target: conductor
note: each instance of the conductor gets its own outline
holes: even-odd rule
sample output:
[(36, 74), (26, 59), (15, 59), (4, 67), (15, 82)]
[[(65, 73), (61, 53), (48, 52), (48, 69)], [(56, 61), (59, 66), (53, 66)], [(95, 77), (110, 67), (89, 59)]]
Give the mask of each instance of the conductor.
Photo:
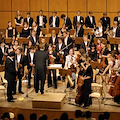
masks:
[[(35, 79), (34, 77), (35, 81), (34, 79), (35, 84), (34, 82), (35, 86), (34, 84), (35, 88), (35, 92), (38, 93), (38, 92), (39, 88), (41, 93), (42, 94), (44, 94), (44, 86), (46, 78), (46, 65), (47, 61), (46, 63), (48, 57), (48, 53), (49, 52), (45, 51), (44, 52), (45, 46), (44, 44), (40, 44), (40, 51), (37, 51), (34, 56), (33, 62), (35, 66)], [(40, 88), (39, 87), (39, 83), (40, 85), (41, 84)], [(40, 83), (38, 82), (40, 81)]]

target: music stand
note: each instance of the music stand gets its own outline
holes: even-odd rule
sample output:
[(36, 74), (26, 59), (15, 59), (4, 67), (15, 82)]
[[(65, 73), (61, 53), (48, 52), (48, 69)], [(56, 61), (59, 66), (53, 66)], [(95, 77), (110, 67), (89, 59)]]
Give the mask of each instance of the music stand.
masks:
[(50, 35), (52, 32), (52, 30), (55, 30), (56, 34), (59, 34), (60, 28), (58, 27), (50, 27), (49, 30)]
[(95, 29), (91, 28), (85, 28), (84, 31), (84, 35), (93, 35), (94, 32), (92, 31)]
[(70, 35), (74, 35), (75, 33), (75, 29), (71, 29), (70, 31)]
[(0, 72), (3, 72), (5, 69), (5, 65), (0, 65)]
[(101, 71), (102, 68), (100, 64), (100, 63), (93, 61), (90, 63), (93, 69), (100, 69)]
[(8, 45), (11, 41), (12, 43), (12, 38), (5, 38), (5, 41)]
[(19, 33), (21, 33), (23, 28), (25, 27), (22, 26), (16, 26), (16, 31)]
[[(44, 37), (45, 39), (45, 41), (48, 45), (49, 43), (49, 38), (51, 37)], [(39, 38), (40, 43), (42, 38), (40, 35)]]
[(42, 34), (44, 35), (48, 34), (48, 32), (47, 28), (41, 28)]
[(120, 38), (115, 38), (111, 37), (109, 38), (110, 44), (120, 44)]
[(29, 39), (28, 38), (24, 38), (20, 37), (22, 38), (18, 38), (19, 43), (22, 44), (28, 44)]
[(104, 38), (94, 38), (94, 42), (97, 46), (97, 43), (98, 39), (103, 39), (101, 40), (105, 42), (106, 44), (107, 42), (108, 41)]
[(75, 44), (81, 44), (82, 41), (83, 43), (83, 37), (76, 37), (75, 40)]

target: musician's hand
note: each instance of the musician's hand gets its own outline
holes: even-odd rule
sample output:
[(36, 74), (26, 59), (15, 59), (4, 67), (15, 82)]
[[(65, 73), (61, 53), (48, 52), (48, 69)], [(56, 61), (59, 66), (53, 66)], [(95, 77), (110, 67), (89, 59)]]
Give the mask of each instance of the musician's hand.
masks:
[(59, 51), (59, 54), (62, 54), (62, 51)]
[(32, 62), (31, 64), (30, 62), (30, 66), (33, 66)]
[(68, 27), (65, 28), (68, 29)]
[(100, 56), (99, 54), (99, 58), (102, 58), (101, 54)]
[(36, 64), (33, 64), (33, 68), (35, 65)]
[(59, 53), (56, 54), (59, 56)]
[(90, 47), (88, 47), (88, 50), (90, 50)]
[(6, 56), (9, 54), (5, 53), (3, 54)]
[(17, 73), (18, 72), (18, 68), (16, 68)]
[(53, 45), (54, 49), (56, 46), (57, 45)]
[(85, 80), (85, 77), (79, 77), (83, 80)]
[(37, 45), (39, 45), (38, 41), (36, 44)]
[(20, 64), (20, 67), (22, 67), (22, 64)]

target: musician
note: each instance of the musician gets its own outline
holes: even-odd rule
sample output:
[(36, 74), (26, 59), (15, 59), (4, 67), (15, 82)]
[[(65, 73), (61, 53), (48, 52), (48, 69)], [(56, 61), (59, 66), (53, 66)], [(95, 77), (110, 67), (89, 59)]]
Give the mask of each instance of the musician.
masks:
[(82, 47), (84, 49), (86, 54), (87, 54), (90, 49), (89, 47), (89, 43), (88, 40), (87, 35), (83, 35), (83, 40), (85, 41), (81, 42), (80, 46), (80, 50)]
[(107, 30), (107, 27), (110, 28), (110, 17), (107, 17), (107, 12), (105, 12), (104, 11), (103, 16), (100, 20), (102, 21), (102, 25), (104, 29), (105, 27)]
[(39, 44), (39, 37), (37, 36), (35, 31), (33, 30), (32, 29), (32, 33), (29, 38), (29, 39), (32, 43), (33, 46), (37, 45), (36, 44), (36, 43)]
[(56, 17), (57, 11), (53, 11), (52, 14), (54, 15), (50, 17), (49, 20), (49, 26), (52, 27), (59, 27), (60, 21), (59, 17), (57, 15)]
[(15, 18), (15, 25), (18, 26), (23, 26), (23, 21), (24, 23), (23, 17), (21, 15), (20, 11), (17, 11), (17, 16)]
[(114, 17), (114, 21), (118, 21), (117, 22), (118, 27), (120, 23), (120, 11), (117, 12), (118, 16)]
[(16, 78), (16, 74), (15, 63), (14, 58), (15, 54), (12, 50), (12, 52), (10, 52), (7, 59), (6, 58), (5, 67), (5, 76), (4, 76), (7, 81), (7, 101), (10, 102), (15, 102), (13, 100), (16, 98), (13, 98), (12, 91), (14, 87), (14, 85)]
[(46, 28), (47, 21), (47, 17), (44, 15), (43, 14), (43, 10), (40, 10), (39, 14), (36, 19), (36, 21), (37, 25), (41, 28)]
[[(48, 53), (49, 52), (45, 51), (44, 52), (45, 46), (44, 44), (40, 44), (40, 51), (37, 51), (34, 56), (33, 63), (34, 65), (35, 63), (35, 84), (34, 82), (35, 86), (35, 91), (37, 94), (39, 89), (40, 89), (41, 94), (44, 94), (44, 86), (46, 78), (46, 61), (48, 57)], [(39, 88), (39, 80), (41, 83), (41, 87)]]
[(82, 27), (84, 24), (84, 19), (81, 15), (81, 13), (79, 9), (77, 12), (77, 16), (73, 17), (73, 22), (74, 30), (77, 26), (77, 22), (79, 22), (81, 25)]
[(77, 22), (77, 25), (75, 29), (76, 31), (75, 32), (75, 36), (78, 37), (83, 37), (84, 31), (84, 30), (80, 22)]
[(102, 48), (101, 45), (102, 39), (99, 38), (97, 41), (97, 45), (96, 48), (97, 52), (97, 56), (99, 59), (100, 52)]
[[(73, 48), (73, 42), (71, 37), (69, 37), (69, 35), (67, 34), (67, 32), (65, 32), (63, 33), (64, 41), (63, 42), (65, 44), (65, 46), (68, 46), (68, 47), (65, 49), (65, 54), (68, 54), (70, 49)], [(71, 44), (71, 45), (70, 45)], [(68, 45), (69, 45), (69, 46)]]
[(0, 64), (3, 65), (5, 61), (5, 57), (7, 57), (8, 53), (8, 49), (9, 48), (5, 47), (5, 41), (3, 40), (1, 40), (0, 47)]
[(66, 24), (64, 22), (61, 29), (60, 27), (59, 35), (62, 36), (63, 36), (63, 33), (69, 30), (66, 28)]
[[(113, 23), (113, 27), (110, 28), (111, 32), (112, 32), (110, 36), (111, 37), (115, 38), (116, 37), (120, 37), (120, 29), (117, 25), (117, 21), (114, 21)], [(115, 44), (111, 44), (111, 51), (114, 50), (114, 45)], [(119, 54), (118, 49), (118, 44), (115, 45), (116, 46), (116, 50)]]
[[(66, 59), (64, 69), (71, 69), (71, 65), (75, 66), (74, 67), (74, 70), (76, 70), (76, 63), (77, 65), (76, 60), (76, 56), (74, 54), (74, 50), (71, 48), (69, 51), (69, 55), (66, 56)], [(72, 79), (74, 83), (73, 87), (72, 87), (74, 90), (75, 86), (76, 74), (72, 71)], [(69, 81), (67, 84), (67, 88), (71, 87), (70, 86)]]
[(19, 46), (19, 41), (17, 40), (14, 41), (13, 50), (16, 51)]
[(30, 12), (25, 13), (27, 14), (27, 16), (24, 20), (25, 23), (26, 21), (29, 27), (29, 29), (32, 29), (33, 19), (30, 15)]
[(21, 37), (23, 37), (28, 38), (30, 34), (30, 30), (28, 26), (28, 23), (26, 22), (24, 22), (24, 28), (22, 30)]
[(36, 25), (38, 24), (34, 21), (33, 20), (32, 29), (33, 30), (35, 31), (37, 36), (39, 36), (41, 31), (40, 27)]
[(72, 29), (72, 23), (69, 17), (68, 17), (63, 14), (61, 15), (61, 19), (63, 19), (67, 29)]
[(28, 88), (31, 88), (31, 74), (34, 68), (33, 69), (34, 65), (33, 63), (34, 53), (34, 46), (31, 46), (29, 49), (30, 51), (27, 56), (28, 60), (28, 68), (29, 72), (28, 77)]
[(44, 37), (42, 37), (41, 40), (40, 44), (43, 44), (45, 47), (44, 51), (47, 51), (48, 50), (48, 46), (46, 42)]
[(15, 37), (15, 29), (16, 28), (12, 27), (12, 22), (10, 20), (8, 23), (8, 26), (6, 30), (6, 38), (13, 38), (14, 35)]
[(81, 63), (81, 64), (85, 71), (84, 75), (82, 75), (84, 76), (80, 78), (83, 80), (84, 80), (83, 89), (83, 101), (84, 105), (83, 108), (87, 108), (88, 106), (92, 104), (92, 101), (90, 97), (89, 98), (89, 94), (91, 94), (91, 84), (93, 80), (93, 73), (91, 63), (90, 65), (91, 60), (87, 55), (85, 63), (87, 64)]
[[(57, 84), (56, 73), (56, 69), (49, 69), (48, 80), (48, 87), (54, 86), (55, 89), (57, 89)], [(48, 56), (49, 54), (48, 61), (48, 65), (50, 64), (54, 64), (59, 60), (56, 60), (60, 58), (57, 56), (57, 52), (53, 50), (52, 44), (49, 44), (48, 49)], [(53, 85), (52, 82), (51, 71), (53, 74)]]
[(30, 50), (33, 45), (31, 40), (29, 40), (28, 43), (28, 45), (25, 49), (25, 56), (27, 56), (29, 54)]

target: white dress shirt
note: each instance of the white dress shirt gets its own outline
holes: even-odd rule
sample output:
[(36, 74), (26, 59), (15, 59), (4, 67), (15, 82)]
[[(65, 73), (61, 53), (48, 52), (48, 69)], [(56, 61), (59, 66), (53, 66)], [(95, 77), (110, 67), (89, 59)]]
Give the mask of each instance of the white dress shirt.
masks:
[(80, 22), (80, 16), (77, 16), (77, 22)]
[(113, 37), (116, 37), (116, 32), (117, 26), (115, 29), (113, 26)]
[(31, 53), (30, 51), (31, 63), (33, 64), (34, 53)]
[(67, 36), (64, 40), (65, 45), (67, 45), (67, 42), (68, 38)]
[(53, 44), (55, 44), (55, 41), (56, 37), (52, 37)]
[(29, 23), (30, 17), (27, 17), (28, 27), (29, 25)]
[(93, 24), (93, 20), (92, 17), (89, 16), (91, 24), (92, 22)]
[(118, 17), (118, 21), (120, 21), (120, 17)]
[(4, 50), (5, 52), (4, 47), (0, 48), (2, 49), (2, 53), (4, 54)]
[(21, 58), (21, 54), (19, 55), (17, 55), (17, 63), (19, 63)]
[(32, 35), (34, 42), (35, 44), (36, 42), (36, 36), (34, 36)]
[(102, 32), (103, 30), (102, 25), (100, 28), (99, 26), (99, 30), (100, 38), (102, 36)]
[(43, 24), (43, 16), (39, 16), (39, 26), (42, 26)]
[(53, 15), (53, 27), (56, 27), (56, 23), (55, 25), (56, 20), (56, 16), (54, 17)]
[(66, 15), (64, 22), (66, 25), (66, 21), (67, 17)]
[(61, 50), (62, 44), (63, 43), (59, 44), (59, 50)]

